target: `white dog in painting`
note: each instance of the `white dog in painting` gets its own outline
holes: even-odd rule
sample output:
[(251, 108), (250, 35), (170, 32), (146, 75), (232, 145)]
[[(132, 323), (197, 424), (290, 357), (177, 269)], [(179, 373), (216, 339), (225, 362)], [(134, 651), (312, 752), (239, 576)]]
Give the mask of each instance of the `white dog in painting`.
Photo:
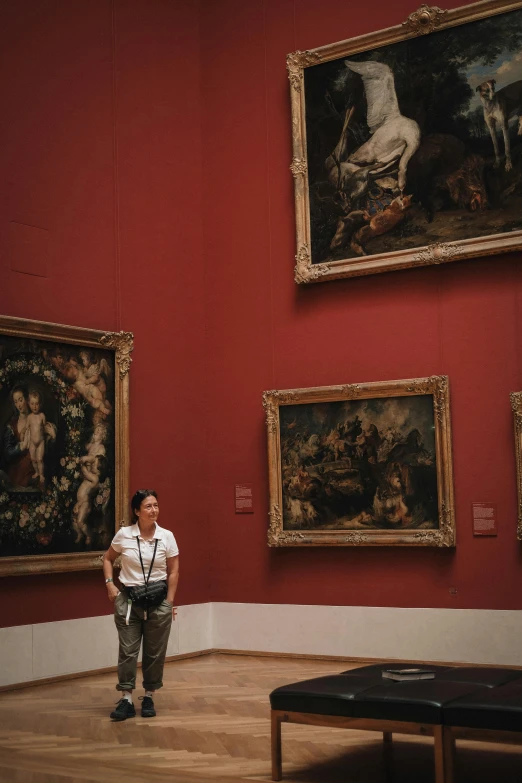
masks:
[(518, 135), (522, 135), (522, 80), (514, 82), (496, 92), (495, 88), (496, 80), (492, 79), (481, 83), (476, 89), (479, 94), (483, 107), (485, 122), (490, 132), (495, 154), (495, 167), (500, 165), (500, 154), (497, 136), (497, 125), (501, 128), (503, 135), (506, 161), (504, 170), (509, 171), (512, 167), (508, 124), (510, 117), (518, 115)]

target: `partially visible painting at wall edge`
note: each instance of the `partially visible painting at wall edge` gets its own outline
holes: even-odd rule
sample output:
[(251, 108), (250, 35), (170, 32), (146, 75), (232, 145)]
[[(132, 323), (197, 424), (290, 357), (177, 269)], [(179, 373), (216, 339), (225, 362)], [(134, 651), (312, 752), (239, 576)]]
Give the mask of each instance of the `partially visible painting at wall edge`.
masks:
[(268, 545), (272, 547), (291, 546), (433, 546), (446, 548), (455, 546), (455, 525), (449, 404), (449, 385), (447, 376), (431, 376), (425, 378), (310, 388), (265, 391), (263, 395), (268, 441), (269, 479), (269, 514)]
[(117, 528), (128, 521), (129, 435), (129, 371), (134, 338), (131, 332), (112, 332), (4, 316), (0, 317), (0, 576), (84, 570), (101, 568), (102, 554)]
[(515, 449), (516, 463), (517, 489), (518, 508), (517, 523), (517, 539), (522, 542), (522, 392), (512, 392), (510, 396), (514, 422)]
[[(304, 284), (449, 262), (508, 252), (522, 247), (522, 223), (519, 219), (522, 175), (522, 148), (510, 118), (521, 116), (522, 76), (522, 2), (483, 1), (447, 11), (424, 4), (400, 25), (310, 50), (292, 52), (287, 58), (292, 110), (293, 159), (290, 168), (294, 177), (296, 233), (295, 282)], [(433, 49), (446, 78), (444, 90), (437, 90), (433, 75), (414, 64), (431, 60), (425, 51)], [(376, 138), (386, 146), (400, 124), (405, 143), (374, 157)], [(447, 47), (435, 36), (451, 36)], [(436, 96), (435, 106), (425, 104), (431, 94)], [(503, 34), (503, 25), (509, 25), (511, 40)], [(503, 119), (492, 120), (500, 105)], [(479, 48), (475, 39), (482, 37), (487, 44)], [(387, 110), (378, 114), (385, 97)], [(516, 16), (501, 18), (512, 11)]]

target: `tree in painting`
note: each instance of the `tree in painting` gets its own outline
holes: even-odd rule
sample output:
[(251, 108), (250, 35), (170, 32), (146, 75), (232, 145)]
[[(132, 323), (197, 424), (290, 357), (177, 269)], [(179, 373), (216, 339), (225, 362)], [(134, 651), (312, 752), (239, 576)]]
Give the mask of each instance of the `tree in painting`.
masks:
[[(522, 228), (522, 148), (519, 117), (522, 113), (522, 9), (317, 65), (305, 69), (307, 153), (308, 157), (312, 264), (418, 247), (429, 244), (490, 235)], [(398, 137), (389, 133), (382, 144), (375, 144), (376, 134), (398, 127), (398, 116), (419, 129), (416, 146), (410, 138), (395, 148), (387, 142)], [(496, 108), (499, 104), (505, 117), (505, 129)], [(379, 80), (370, 76), (380, 68)], [(496, 117), (493, 129), (487, 118)]]

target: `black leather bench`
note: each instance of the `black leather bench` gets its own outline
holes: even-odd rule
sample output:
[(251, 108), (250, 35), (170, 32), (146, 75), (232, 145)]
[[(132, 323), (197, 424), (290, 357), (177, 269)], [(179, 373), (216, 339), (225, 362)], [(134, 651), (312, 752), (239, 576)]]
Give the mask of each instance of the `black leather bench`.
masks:
[[(279, 687), (270, 694), (272, 729), (272, 778), (276, 781), (282, 779), (281, 723), (288, 722), (383, 732), (385, 753), (389, 754), (393, 733), (415, 734), (434, 737), (435, 783), (453, 783), (455, 740), (459, 738), (476, 739), (486, 741), (522, 743), (522, 671), (507, 668), (425, 666), (436, 673), (434, 679), (396, 682), (382, 678), (382, 670), (390, 668), (390, 664), (377, 664)], [(401, 664), (401, 668), (418, 667), (419, 663)]]

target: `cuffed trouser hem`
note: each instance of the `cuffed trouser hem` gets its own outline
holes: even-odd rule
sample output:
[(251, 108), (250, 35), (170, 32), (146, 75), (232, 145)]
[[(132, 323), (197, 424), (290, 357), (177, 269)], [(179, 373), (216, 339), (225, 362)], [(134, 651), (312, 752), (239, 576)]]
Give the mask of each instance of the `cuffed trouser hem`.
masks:
[(156, 691), (162, 688), (163, 687), (163, 683), (162, 682), (152, 683), (146, 683), (144, 680), (142, 684), (144, 690), (149, 691)]
[(134, 683), (119, 683), (115, 686), (118, 691), (131, 691), (135, 689), (136, 685), (135, 681)]

